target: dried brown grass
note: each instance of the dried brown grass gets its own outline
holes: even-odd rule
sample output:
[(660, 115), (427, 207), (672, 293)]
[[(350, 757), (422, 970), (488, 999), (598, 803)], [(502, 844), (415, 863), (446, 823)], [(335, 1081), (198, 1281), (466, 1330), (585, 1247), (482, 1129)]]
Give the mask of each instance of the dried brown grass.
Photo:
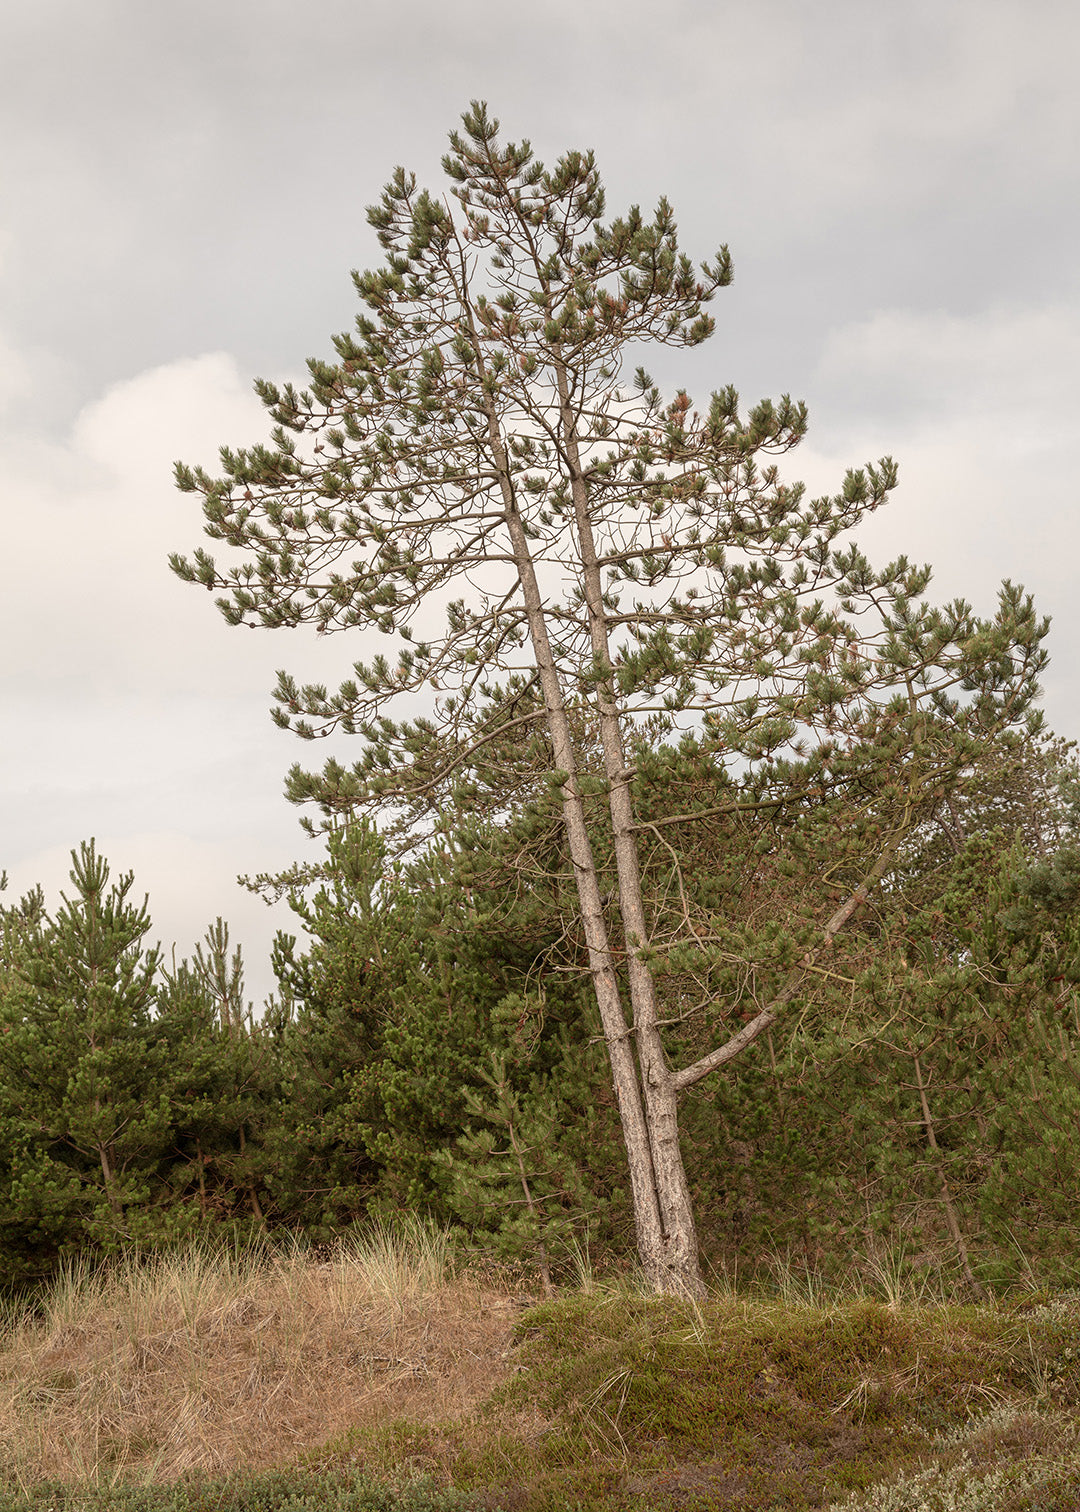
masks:
[(277, 1465), (349, 1431), (404, 1415), (418, 1423), (453, 1420), (486, 1396), (505, 1376), (516, 1301), (508, 1291), (473, 1274), (452, 1275), (441, 1236), (418, 1228), (405, 1237), (379, 1230), (319, 1261), (298, 1253), (236, 1258), (196, 1250), (94, 1273), (76, 1267), (60, 1279), (36, 1314), (14, 1318), (0, 1341), (0, 1480), (25, 1484), (108, 1476), (165, 1481), (194, 1470), (216, 1475)]

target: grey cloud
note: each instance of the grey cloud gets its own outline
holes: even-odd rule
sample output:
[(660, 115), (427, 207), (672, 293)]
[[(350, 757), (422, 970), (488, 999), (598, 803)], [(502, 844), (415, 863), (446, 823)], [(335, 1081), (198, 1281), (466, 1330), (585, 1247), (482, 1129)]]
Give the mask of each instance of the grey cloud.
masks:
[(543, 11), (486, 0), (450, 7), (418, 0), (322, 4), (299, 17), (287, 4), (86, 5), (45, 2), (9, 19), (5, 138), (20, 144), (9, 171), (8, 206), (18, 225), (9, 263), (20, 288), (8, 322), (19, 343), (42, 338), (71, 356), (92, 386), (172, 357), (223, 347), (258, 371), (304, 358), (352, 318), (346, 269), (375, 255), (362, 211), (398, 160), (434, 180), (446, 132), (471, 94), (487, 96), (513, 135), (530, 135), (546, 155), (570, 145), (596, 145), (616, 204), (669, 194), (702, 256), (723, 238), (732, 243), (740, 276), (722, 316), (729, 341), (762, 353), (762, 380), (787, 357), (796, 384), (812, 358), (808, 346), (835, 322), (892, 302), (973, 307), (1028, 279), (1057, 289), (1074, 276), (1067, 238), (1074, 219), (1076, 109), (1068, 63), (1080, 22), (1066, 5), (997, 3), (871, 7), (848, 0), (807, 7), (794, 0), (761, 0), (752, 6), (553, 3)]
[(1080, 301), (1076, 277), (1079, 11), (1063, 0), (916, 0), (891, 7), (858, 0), (766, 0), (718, 6), (714, 0), (554, 0), (543, 9), (499, 0), (325, 0), (300, 12), (285, 0), (191, 0), (165, 7), (134, 0), (40, 0), (4, 10), (0, 31), (6, 74), (0, 118), (6, 148), (0, 218), (0, 471), (9, 573), (0, 607), (6, 728), (4, 857), (18, 887), (40, 866), (62, 883), (68, 846), (90, 833), (147, 862), (166, 894), (160, 932), (190, 938), (228, 904), (230, 871), (285, 864), (304, 848), (279, 788), (288, 763), (325, 755), (275, 733), (265, 714), (276, 666), (331, 682), (366, 645), (228, 632), (204, 596), (169, 579), (163, 554), (199, 544), (198, 509), (169, 486), (172, 458), (212, 461), (218, 442), (246, 443), (265, 429), (249, 377), (292, 375), (354, 317), (348, 270), (378, 256), (363, 212), (398, 161), (435, 183), (446, 134), (471, 96), (486, 96), (511, 136), (528, 135), (545, 158), (571, 145), (595, 146), (614, 211), (668, 194), (695, 256), (731, 243), (737, 282), (717, 299), (718, 337), (698, 350), (649, 362), (659, 380), (700, 394), (733, 380), (749, 398), (789, 390), (811, 401), (812, 438), (786, 471), (834, 488), (848, 465), (889, 450), (902, 461), (902, 490), (866, 538), (878, 554), (899, 550), (937, 561), (942, 593), (969, 592), (984, 608), (1000, 576), (1024, 576), (1058, 617), (1048, 699), (1054, 721), (1072, 733), (1080, 684), (1074, 615), (1076, 390)]

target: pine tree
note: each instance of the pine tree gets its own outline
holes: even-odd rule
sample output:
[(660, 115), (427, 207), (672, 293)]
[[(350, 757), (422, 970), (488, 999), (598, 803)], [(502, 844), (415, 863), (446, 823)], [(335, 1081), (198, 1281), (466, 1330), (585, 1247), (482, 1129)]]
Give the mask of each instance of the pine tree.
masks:
[[(548, 171), (525, 143), (503, 143), (483, 104), (472, 105), (444, 160), (455, 208), (399, 169), (368, 216), (388, 257), (380, 269), (354, 276), (364, 311), (329, 361), (311, 361), (309, 389), (256, 385), (275, 423), (271, 444), (221, 453), (223, 476), (177, 465), (178, 486), (203, 495), (207, 534), (253, 556), (222, 570), (205, 550), (171, 560), (179, 575), (213, 590), (228, 622), (276, 627), (313, 623), (322, 633), (368, 626), (398, 640), (397, 658), (379, 652), (335, 692), (280, 675), (276, 719), (307, 738), (336, 729), (361, 734), (368, 749), (351, 770), (330, 762), (321, 775), (290, 774), (290, 797), (319, 802), (328, 815), (384, 809), (415, 839), (481, 802), (494, 811), (512, 795), (546, 784), (559, 802), (580, 922), (622, 1122), (642, 1266), (659, 1290), (701, 1293), (697, 1239), (678, 1135), (677, 1095), (730, 1061), (780, 1018), (814, 964), (885, 874), (906, 832), (971, 763), (986, 732), (1022, 719), (1035, 691), (1045, 628), (1020, 590), (1006, 583), (994, 618), (980, 621), (961, 600), (937, 610), (924, 601), (930, 573), (900, 558), (878, 572), (842, 536), (886, 501), (897, 477), (891, 459), (848, 474), (838, 494), (814, 499), (781, 480), (774, 459), (797, 445), (807, 429), (805, 408), (786, 397), (742, 412), (732, 388), (716, 391), (699, 413), (682, 390), (666, 402), (643, 369), (625, 370), (643, 343), (694, 347), (714, 330), (706, 305), (732, 276), (726, 248), (697, 271), (680, 249), (670, 204), (604, 222), (604, 193), (592, 154), (571, 150)], [(866, 781), (877, 793), (873, 825), (855, 825), (841, 894), (821, 902), (811, 940), (778, 942), (786, 977), (750, 1020), (684, 1065), (671, 1064), (657, 989), (656, 955), (694, 947), (694, 937), (653, 928), (642, 883), (643, 828), (632, 785), (643, 754), (681, 730), (731, 779), (733, 805), (803, 803), (809, 778), (858, 810)], [(414, 716), (396, 723), (386, 709), (399, 696), (412, 696)], [(602, 877), (597, 846), (611, 855), (612, 876)]]
[[(482, 1087), (466, 1091), (465, 1106), (470, 1125), (449, 1148), (436, 1155), (447, 1176), (449, 1208), (457, 1218), (494, 1236), (502, 1254), (531, 1259), (539, 1269), (545, 1294), (552, 1295), (551, 1260), (579, 1250), (605, 1216), (603, 1200), (589, 1176), (582, 1146), (605, 1142), (599, 1110), (589, 1103), (591, 1068), (580, 1048), (569, 1045), (551, 1073), (534, 1073), (519, 1090), (508, 1073), (506, 1054), (493, 1051), (488, 1068), (481, 1068)], [(577, 1150), (568, 1149), (568, 1133), (576, 1136)]]
[(278, 1123), (280, 1068), (275, 1046), (254, 1017), (244, 994), (244, 975), (241, 949), (230, 950), (229, 928), (219, 916), (189, 959), (162, 973), (156, 1001), (155, 1030), (169, 1049), (164, 1085), (172, 1117), (168, 1178), (174, 1203), (188, 1210), (188, 1224), (204, 1228), (225, 1222), (239, 1231), (264, 1227), (266, 1191), (272, 1161), (265, 1147)]
[(151, 922), (145, 905), (131, 901), (131, 873), (109, 886), (109, 868), (91, 840), (72, 853), (72, 892), (52, 919), (40, 918), (21, 955), (0, 1011), (0, 1091), (12, 1140), (7, 1204), (10, 1216), (44, 1243), (118, 1245), (146, 1235), (151, 1195), (157, 1195), (172, 1125), (166, 1084), (167, 1048), (153, 1022), (159, 952), (142, 947)]
[(285, 1094), (265, 1141), (278, 1213), (320, 1238), (367, 1213), (393, 1214), (404, 1206), (476, 1229), (478, 1241), (535, 1258), (537, 1235), (516, 1219), (519, 1176), (477, 1170), (460, 1139), (488, 1120), (492, 1058), (502, 1065), (507, 1095), (527, 1110), (531, 1138), (541, 1124), (548, 1128), (545, 1159), (560, 1170), (560, 1191), (580, 1195), (544, 1226), (549, 1245), (587, 1222), (595, 1233), (611, 1208), (612, 1151), (603, 1077), (599, 1081), (594, 1021), (582, 1011), (580, 982), (548, 970), (553, 920), (522, 907), (505, 920), (503, 890), (485, 890), (468, 858), (458, 847), (428, 856), (408, 868), (385, 868), (385, 846), (367, 826), (356, 823), (328, 833), (326, 860), (249, 884), (269, 895), (287, 895), (311, 940), (301, 954), (292, 936), (279, 936), (274, 957), (281, 990), (275, 1053)]
[(343, 826), (327, 836), (327, 854), (323, 863), (251, 882), (253, 889), (286, 897), (311, 940), (307, 950), (298, 954), (296, 937), (279, 932), (272, 955), (280, 993), (270, 1021), (280, 1091), (277, 1112), (264, 1137), (268, 1187), (277, 1216), (322, 1241), (365, 1215), (382, 1170), (372, 1148), (383, 1123), (380, 1077), (384, 1053), (383, 1036), (390, 997), (397, 979), (401, 931), (391, 902), (379, 895), (384, 853), (377, 836), (364, 825)]

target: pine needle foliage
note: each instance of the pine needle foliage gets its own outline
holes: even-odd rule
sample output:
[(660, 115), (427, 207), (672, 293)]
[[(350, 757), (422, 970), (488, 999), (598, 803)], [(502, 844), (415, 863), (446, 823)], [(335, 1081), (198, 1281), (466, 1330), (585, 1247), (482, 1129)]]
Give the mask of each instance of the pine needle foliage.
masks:
[[(684, 390), (667, 399), (635, 361), (643, 346), (696, 347), (715, 329), (708, 305), (733, 274), (726, 247), (697, 268), (681, 249), (670, 203), (605, 220), (605, 194), (592, 153), (573, 150), (546, 169), (526, 142), (505, 142), (483, 103), (472, 104), (443, 161), (451, 193), (433, 195), (399, 167), (368, 217), (387, 256), (381, 268), (353, 276), (363, 311), (330, 360), (311, 360), (308, 386), (256, 384), (274, 424), (269, 443), (221, 453), (221, 476), (178, 463), (177, 486), (202, 496), (206, 533), (245, 559), (220, 567), (205, 549), (171, 559), (177, 574), (211, 591), (229, 624), (377, 632), (383, 645), (334, 691), (279, 674), (275, 720), (307, 739), (340, 730), (363, 738), (359, 761), (289, 774), (289, 797), (321, 806), (325, 819), (379, 812), (409, 842), (446, 834), (462, 811), (505, 812), (509, 798), (540, 783), (558, 802), (572, 864), (573, 912), (580, 918), (625, 1138), (641, 1262), (659, 1290), (700, 1294), (696, 1235), (678, 1141), (677, 1094), (741, 1053), (797, 995), (804, 973), (882, 879), (905, 834), (977, 758), (986, 737), (1025, 718), (1036, 691), (1046, 627), (1021, 589), (1007, 582), (989, 620), (959, 599), (938, 609), (925, 600), (930, 571), (901, 557), (877, 570), (846, 535), (887, 501), (898, 475), (891, 458), (849, 472), (837, 493), (814, 498), (781, 479), (776, 460), (803, 440), (807, 411), (788, 396), (744, 409), (729, 386), (697, 408)], [(775, 952), (784, 978), (753, 1018), (687, 1065), (670, 1064), (655, 983), (656, 956), (701, 949), (692, 927), (656, 934), (643, 893), (641, 847), (647, 829), (632, 787), (640, 758), (681, 733), (730, 778), (734, 806), (782, 808), (816, 790), (837, 804), (849, 794), (864, 822), (836, 825), (850, 856), (847, 894), (823, 897), (808, 939), (778, 929)], [(606, 911), (596, 845), (611, 849), (616, 907)]]

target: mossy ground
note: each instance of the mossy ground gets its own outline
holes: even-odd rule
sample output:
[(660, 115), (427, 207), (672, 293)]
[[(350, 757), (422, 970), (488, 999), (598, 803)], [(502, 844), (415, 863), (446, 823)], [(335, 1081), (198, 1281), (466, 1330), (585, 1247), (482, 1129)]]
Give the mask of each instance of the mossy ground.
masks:
[(0, 1492), (0, 1512), (475, 1512), (477, 1498), (419, 1483), (396, 1488), (353, 1472), (338, 1470), (317, 1474), (306, 1468), (297, 1468), (218, 1480), (194, 1478), (162, 1486), (44, 1484), (27, 1493)]
[[(321, 1462), (360, 1465), (384, 1474), (402, 1466), (483, 1495), (484, 1505), (519, 1512), (569, 1508), (640, 1509), (803, 1509), (848, 1502), (865, 1507), (967, 1509), (1080, 1508), (1080, 1368), (1076, 1356), (1080, 1306), (894, 1308), (866, 1299), (820, 1308), (723, 1297), (698, 1306), (625, 1295), (568, 1297), (532, 1310), (518, 1324), (517, 1372), (470, 1422), (438, 1430), (401, 1422), (341, 1444)], [(989, 1499), (979, 1499), (978, 1482), (986, 1475)]]
[[(238, 1426), (236, 1455), (228, 1470), (176, 1475), (152, 1459), (101, 1463), (93, 1476), (11, 1475), (0, 1495), (0, 1512), (299, 1512), (300, 1507), (338, 1512), (496, 1512), (557, 1512), (577, 1508), (616, 1512), (677, 1508), (690, 1512), (753, 1512), (838, 1507), (876, 1512), (1069, 1512), (1080, 1507), (1080, 1296), (1036, 1296), (984, 1306), (906, 1305), (857, 1296), (812, 1304), (759, 1295), (720, 1294), (699, 1305), (643, 1296), (629, 1289), (577, 1291), (524, 1311), (489, 1335), (463, 1332), (461, 1291), (443, 1292), (434, 1276), (422, 1316), (425, 1360), (450, 1360), (439, 1330), (456, 1339), (458, 1352), (488, 1348), (493, 1359), (468, 1366), (489, 1382), (464, 1406), (446, 1377), (441, 1414), (430, 1386), (415, 1401), (395, 1397), (324, 1442), (301, 1450), (282, 1441), (276, 1468), (244, 1450)], [(264, 1329), (270, 1303), (263, 1307), (215, 1309), (231, 1326), (230, 1358), (246, 1347), (238, 1332)], [(329, 1306), (324, 1266), (316, 1289), (292, 1288), (293, 1305)], [(159, 1372), (123, 1379), (128, 1393), (166, 1387)], [(64, 1369), (81, 1381), (87, 1364), (71, 1353)], [(349, 1319), (341, 1314), (342, 1370), (347, 1362)], [(282, 1364), (282, 1391), (300, 1389)], [(444, 1296), (454, 1297), (454, 1313), (439, 1311)], [(38, 1414), (56, 1409), (46, 1390)], [(319, 1368), (335, 1370), (329, 1353)]]

